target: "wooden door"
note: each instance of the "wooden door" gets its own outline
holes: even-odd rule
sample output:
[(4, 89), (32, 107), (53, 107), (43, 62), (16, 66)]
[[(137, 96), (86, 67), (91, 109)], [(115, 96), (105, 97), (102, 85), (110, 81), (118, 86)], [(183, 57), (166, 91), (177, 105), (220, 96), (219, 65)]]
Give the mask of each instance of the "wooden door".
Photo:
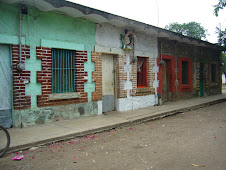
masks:
[(114, 67), (114, 59), (113, 55), (111, 55), (103, 54), (102, 57), (102, 100), (103, 112), (107, 112), (115, 110), (115, 95), (114, 93), (115, 89), (115, 85), (114, 78), (115, 80)]
[(167, 60), (163, 60), (165, 61), (165, 65), (161, 66), (163, 67), (162, 72), (162, 87), (163, 101), (168, 101), (169, 95), (169, 72), (168, 74), (169, 70), (169, 62)]

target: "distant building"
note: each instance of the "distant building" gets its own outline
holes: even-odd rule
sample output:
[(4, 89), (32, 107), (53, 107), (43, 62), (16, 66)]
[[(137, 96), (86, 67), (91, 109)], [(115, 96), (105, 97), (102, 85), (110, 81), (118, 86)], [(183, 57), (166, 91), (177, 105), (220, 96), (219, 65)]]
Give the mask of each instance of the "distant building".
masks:
[(226, 80), (224, 72), (222, 75), (222, 84), (226, 84)]

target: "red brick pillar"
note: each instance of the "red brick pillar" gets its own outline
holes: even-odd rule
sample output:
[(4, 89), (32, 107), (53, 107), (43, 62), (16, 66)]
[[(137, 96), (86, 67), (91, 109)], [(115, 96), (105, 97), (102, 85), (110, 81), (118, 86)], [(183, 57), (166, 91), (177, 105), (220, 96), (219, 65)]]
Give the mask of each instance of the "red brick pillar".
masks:
[[(31, 107), (31, 97), (25, 95), (25, 85), (26, 83), (30, 83), (30, 71), (24, 70), (21, 72), (20, 73), (17, 69), (17, 65), (19, 62), (19, 45), (13, 45), (12, 48), (12, 61), (13, 79), (13, 105), (14, 109), (18, 110), (19, 109), (27, 109)], [(26, 58), (30, 58), (30, 47), (26, 45), (22, 45), (22, 50), (21, 54), (22, 54), (21, 58), (21, 62), (24, 64), (25, 64), (25, 60)]]

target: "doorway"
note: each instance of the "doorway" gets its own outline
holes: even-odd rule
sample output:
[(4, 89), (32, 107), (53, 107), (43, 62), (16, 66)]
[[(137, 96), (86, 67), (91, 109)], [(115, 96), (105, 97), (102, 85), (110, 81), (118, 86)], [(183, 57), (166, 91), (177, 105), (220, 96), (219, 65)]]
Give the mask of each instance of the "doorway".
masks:
[(169, 62), (171, 61), (167, 60), (164, 60), (164, 65), (162, 67), (162, 93), (163, 101), (165, 102), (169, 100)]
[(11, 59), (10, 46), (8, 45), (0, 45), (0, 87), (0, 125), (5, 126), (3, 127), (10, 128), (12, 125), (12, 78), (11, 63)]
[(203, 88), (204, 80), (204, 64), (202, 63), (200, 63), (200, 97), (204, 96), (204, 86)]
[(103, 112), (107, 112), (115, 110), (115, 73), (114, 60), (114, 56), (112, 55), (107, 54), (103, 54), (102, 57), (102, 106)]

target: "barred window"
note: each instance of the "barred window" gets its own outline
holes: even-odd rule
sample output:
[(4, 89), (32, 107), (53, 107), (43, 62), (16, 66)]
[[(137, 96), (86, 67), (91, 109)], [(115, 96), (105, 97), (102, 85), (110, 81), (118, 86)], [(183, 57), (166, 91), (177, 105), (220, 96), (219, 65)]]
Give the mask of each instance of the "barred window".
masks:
[(57, 49), (52, 49), (52, 93), (62, 93), (75, 92), (75, 63), (74, 61), (75, 51), (71, 50)]
[(147, 87), (147, 58), (143, 57), (138, 57), (137, 66), (137, 86), (138, 88), (142, 88)]

